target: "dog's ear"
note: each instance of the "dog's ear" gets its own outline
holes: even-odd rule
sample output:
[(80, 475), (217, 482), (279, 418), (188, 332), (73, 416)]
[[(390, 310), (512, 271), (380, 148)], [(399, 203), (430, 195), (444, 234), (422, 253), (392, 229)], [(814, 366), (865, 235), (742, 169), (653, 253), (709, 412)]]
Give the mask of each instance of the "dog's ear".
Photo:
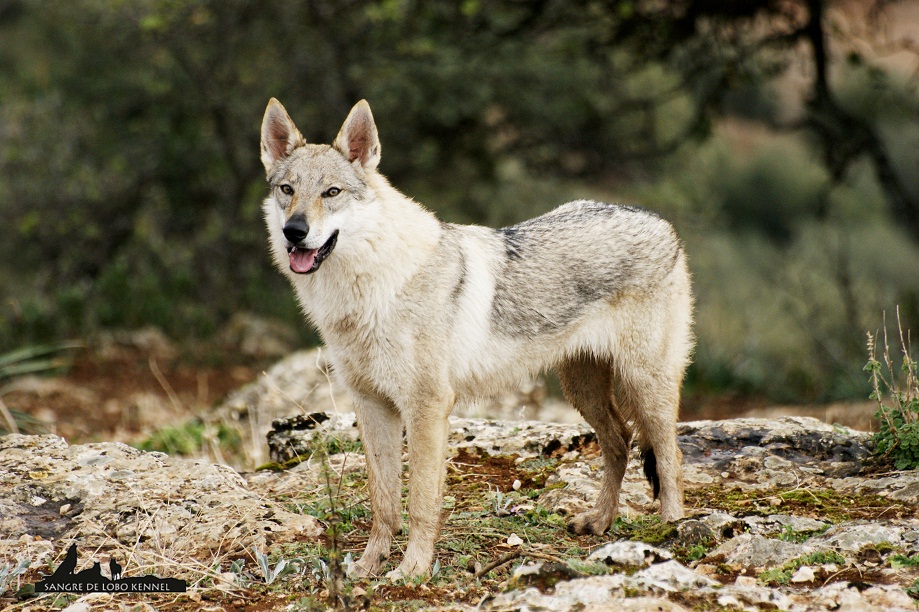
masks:
[(269, 102), (264, 115), (261, 131), (261, 159), (266, 169), (269, 174), (275, 162), (286, 158), (298, 147), (305, 145), (305, 140), (294, 124), (287, 112), (277, 99), (272, 98)]
[(333, 146), (339, 151), (351, 162), (358, 161), (362, 167), (368, 170), (375, 169), (380, 161), (381, 149), (377, 129), (375, 125), (369, 104), (364, 100), (360, 100), (351, 110), (335, 140)]

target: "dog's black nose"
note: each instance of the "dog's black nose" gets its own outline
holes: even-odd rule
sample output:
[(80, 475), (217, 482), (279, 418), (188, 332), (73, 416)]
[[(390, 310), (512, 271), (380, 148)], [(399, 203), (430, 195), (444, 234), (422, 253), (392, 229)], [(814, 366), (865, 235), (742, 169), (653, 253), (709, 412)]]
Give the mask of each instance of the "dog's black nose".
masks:
[(294, 217), (287, 222), (283, 228), (283, 232), (287, 240), (292, 244), (296, 245), (306, 237), (309, 231), (309, 227), (305, 220), (301, 217)]

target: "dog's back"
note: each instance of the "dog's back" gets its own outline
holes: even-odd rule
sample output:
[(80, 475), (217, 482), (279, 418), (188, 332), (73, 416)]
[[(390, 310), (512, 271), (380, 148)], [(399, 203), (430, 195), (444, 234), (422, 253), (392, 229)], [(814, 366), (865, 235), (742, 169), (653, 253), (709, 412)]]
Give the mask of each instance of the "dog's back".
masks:
[(639, 209), (589, 201), (576, 201), (564, 205), (543, 216), (497, 231), (504, 243), (504, 260), (494, 299), (492, 323), (499, 332), (535, 334), (559, 330), (575, 322), (596, 302), (612, 303), (625, 295), (652, 291), (673, 268), (682, 249), (670, 224), (657, 216)]
[[(451, 338), (454, 349), (440, 359), (450, 359), (454, 385), (461, 397), (484, 396), (579, 353), (611, 356), (627, 349), (631, 337), (652, 325), (669, 326), (686, 340), (670, 359), (675, 369), (684, 368), (691, 342), (688, 313), (691, 309), (688, 278), (682, 246), (670, 224), (655, 214), (642, 209), (590, 201), (572, 201), (544, 215), (507, 228), (498, 229), (446, 224), (430, 266), (419, 274), (418, 284), (426, 287), (422, 309), (439, 313), (437, 319), (425, 318), (426, 330)], [(685, 321), (673, 320), (686, 311)]]

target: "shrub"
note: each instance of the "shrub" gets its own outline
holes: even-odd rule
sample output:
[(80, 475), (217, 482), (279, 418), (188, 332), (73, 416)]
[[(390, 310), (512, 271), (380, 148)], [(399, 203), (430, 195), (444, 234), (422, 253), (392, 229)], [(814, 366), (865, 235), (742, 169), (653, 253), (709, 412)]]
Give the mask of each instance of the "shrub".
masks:
[(876, 356), (877, 349), (875, 336), (868, 334), (869, 361), (864, 369), (869, 372), (872, 389), (871, 398), (878, 402), (878, 409), (875, 416), (879, 423), (879, 430), (874, 435), (875, 453), (882, 458), (891, 460), (898, 470), (919, 469), (919, 378), (916, 361), (912, 356), (909, 333), (904, 334), (898, 311), (897, 321), (902, 357), (899, 373), (890, 354), (886, 323), (883, 334), (883, 354), (880, 362)]

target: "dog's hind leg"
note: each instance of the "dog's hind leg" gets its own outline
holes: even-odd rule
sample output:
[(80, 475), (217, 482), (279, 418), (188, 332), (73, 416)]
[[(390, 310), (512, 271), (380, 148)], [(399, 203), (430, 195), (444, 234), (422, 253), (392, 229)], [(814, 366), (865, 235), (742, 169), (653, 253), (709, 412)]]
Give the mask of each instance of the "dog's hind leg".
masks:
[(612, 381), (612, 367), (610, 362), (587, 356), (581, 356), (562, 363), (557, 368), (565, 396), (595, 430), (604, 459), (604, 473), (599, 496), (593, 508), (574, 517), (568, 526), (570, 530), (580, 534), (587, 533), (601, 534), (607, 530), (618, 513), (619, 494), (627, 463), (631, 434), (630, 429), (613, 402)]
[(355, 394), (355, 411), (367, 462), (368, 486), (372, 515), (372, 526), (368, 542), (361, 557), (352, 567), (352, 574), (356, 576), (377, 575), (389, 556), (393, 534), (401, 528), (402, 421), (399, 413), (391, 403), (383, 400)]
[(660, 493), (662, 520), (673, 521), (684, 517), (682, 466), (682, 454), (676, 443), (676, 427), (681, 379), (679, 375), (669, 376), (662, 370), (645, 370), (629, 365), (620, 369), (621, 384), (616, 386), (620, 401), (629, 405), (629, 414), (633, 416), (637, 425), (644, 462), (645, 473), (655, 491)]

